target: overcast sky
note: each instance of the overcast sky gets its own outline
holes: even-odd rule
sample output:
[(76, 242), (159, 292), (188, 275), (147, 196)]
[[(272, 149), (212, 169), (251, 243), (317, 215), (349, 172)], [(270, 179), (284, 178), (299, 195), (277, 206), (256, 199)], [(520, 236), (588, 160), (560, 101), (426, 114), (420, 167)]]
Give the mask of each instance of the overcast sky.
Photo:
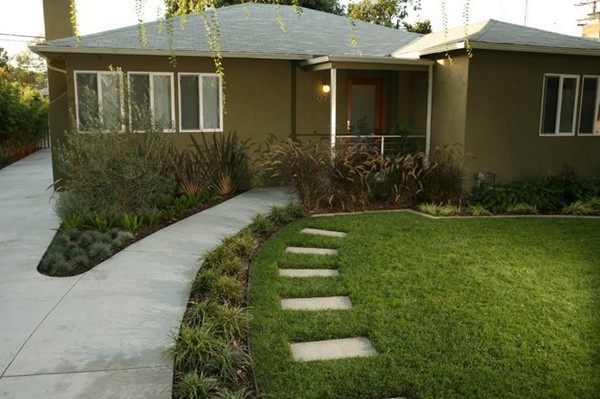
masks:
[[(470, 23), (490, 18), (576, 36), (581, 35), (581, 28), (577, 26), (576, 18), (582, 18), (586, 12), (584, 8), (574, 6), (575, 0), (470, 0), (469, 15)], [(80, 29), (81, 35), (136, 24), (135, 0), (77, 0)], [(0, 17), (0, 34), (15, 34), (37, 36), (43, 36), (44, 30), (42, 0), (24, 0), (10, 1), (4, 0)], [(422, 10), (412, 14), (412, 19), (431, 19), (434, 31), (443, 29), (441, 0), (421, 0)], [(465, 0), (445, 0), (449, 27), (462, 26)], [(4, 47), (11, 55), (23, 50), (28, 45), (25, 38), (0, 35), (0, 47)], [(144, 0), (144, 19), (148, 21), (155, 20), (161, 11), (163, 0)]]

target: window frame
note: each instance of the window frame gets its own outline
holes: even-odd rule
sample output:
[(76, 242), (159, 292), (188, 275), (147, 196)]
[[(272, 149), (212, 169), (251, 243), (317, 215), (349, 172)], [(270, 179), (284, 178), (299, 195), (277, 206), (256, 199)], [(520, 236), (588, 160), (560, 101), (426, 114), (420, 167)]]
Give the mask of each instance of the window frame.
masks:
[(577, 130), (578, 136), (590, 137), (595, 136), (600, 136), (600, 128), (596, 133), (594, 126), (591, 133), (581, 132), (581, 117), (583, 102), (583, 95), (584, 93), (583, 88), (586, 78), (591, 78), (597, 80), (596, 93), (596, 100), (594, 106), (594, 123), (597, 123), (600, 118), (600, 75), (582, 75), (581, 84), (581, 89), (579, 105), (578, 120), (577, 118), (578, 123)]
[[(579, 110), (578, 104), (579, 97), (580, 75), (572, 74), (551, 73), (547, 73), (543, 75), (542, 87), (541, 106), (539, 132), (539, 136), (544, 137), (571, 137), (575, 135), (578, 130)], [(543, 130), (545, 105), (546, 89), (547, 89), (546, 80), (549, 77), (559, 77), (559, 89), (557, 101), (557, 108), (555, 118), (555, 128), (553, 133), (544, 133)], [(573, 116), (571, 132), (560, 132), (560, 117), (562, 109), (563, 83), (565, 78), (575, 79), (575, 92), (573, 108)]]
[[(179, 117), (179, 122), (178, 127), (180, 132), (185, 133), (196, 133), (207, 132), (218, 133), (223, 132), (223, 104), (222, 75), (216, 73), (179, 72), (177, 81), (178, 85)], [(181, 77), (184, 76), (194, 76), (198, 77), (199, 112), (199, 129), (184, 129), (182, 125), (183, 124), (182, 109), (182, 100)], [(204, 112), (203, 85), (203, 77), (217, 77), (219, 82), (219, 128), (217, 129), (212, 128), (208, 129), (204, 128)]]
[[(101, 75), (117, 75), (119, 79), (119, 91), (120, 113), (123, 121), (125, 115), (124, 98), (124, 90), (123, 79), (124, 75), (121, 71), (99, 70), (73, 70), (73, 84), (75, 96), (75, 114), (77, 131), (81, 133), (90, 133), (90, 130), (83, 130), (79, 127), (81, 126), (79, 111), (79, 94), (77, 82), (77, 74), (95, 74), (96, 76), (97, 87), (98, 117), (103, 124), (102, 101), (102, 92)], [(122, 122), (119, 131), (123, 132), (126, 126)], [(106, 133), (110, 129), (103, 129)]]
[[(150, 108), (153, 118), (155, 118), (154, 103), (153, 76), (169, 76), (171, 87), (172, 88), (170, 97), (171, 109), (171, 128), (169, 129), (163, 128), (163, 132), (170, 133), (176, 132), (175, 103), (175, 95), (174, 72), (147, 71), (127, 71), (127, 87), (130, 95), (128, 101), (131, 103), (131, 84), (130, 75), (145, 75), (149, 76), (149, 96)], [(131, 104), (129, 104), (129, 121), (132, 131), (137, 132), (142, 132), (139, 130), (133, 130), (133, 120)]]

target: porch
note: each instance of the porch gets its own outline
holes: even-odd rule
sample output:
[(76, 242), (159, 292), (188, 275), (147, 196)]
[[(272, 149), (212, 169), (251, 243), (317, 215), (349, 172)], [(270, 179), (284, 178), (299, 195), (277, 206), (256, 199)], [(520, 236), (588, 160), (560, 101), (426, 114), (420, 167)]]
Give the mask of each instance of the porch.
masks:
[(327, 140), (333, 148), (345, 145), (360, 144), (377, 152), (389, 154), (419, 150), (429, 153), (431, 129), (433, 62), (428, 60), (410, 60), (387, 57), (333, 57), (325, 56), (303, 61), (293, 71), (293, 106), (292, 137), (301, 140)]

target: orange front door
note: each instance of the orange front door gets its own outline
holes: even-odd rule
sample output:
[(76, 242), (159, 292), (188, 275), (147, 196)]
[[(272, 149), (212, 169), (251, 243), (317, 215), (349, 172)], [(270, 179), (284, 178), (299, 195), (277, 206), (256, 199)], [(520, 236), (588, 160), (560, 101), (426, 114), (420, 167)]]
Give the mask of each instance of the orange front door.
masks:
[(356, 135), (377, 135), (382, 134), (382, 80), (373, 78), (348, 78), (347, 99), (347, 134)]

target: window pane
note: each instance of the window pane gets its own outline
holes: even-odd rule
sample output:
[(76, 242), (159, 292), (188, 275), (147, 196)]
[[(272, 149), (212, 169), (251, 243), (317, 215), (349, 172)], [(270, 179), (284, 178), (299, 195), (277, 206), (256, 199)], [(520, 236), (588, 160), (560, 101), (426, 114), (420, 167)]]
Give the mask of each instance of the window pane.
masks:
[(199, 80), (198, 76), (191, 76), (185, 75), (180, 77), (180, 84), (181, 102), (180, 106), (181, 118), (181, 126), (183, 130), (200, 130), (200, 118), (199, 95)]
[(173, 129), (172, 122), (171, 81), (170, 76), (160, 75), (153, 75), (153, 84), (154, 118), (164, 129)]
[(598, 78), (584, 78), (583, 82), (582, 99), (580, 119), (579, 130), (580, 133), (593, 133), (594, 126), (597, 122), (594, 120), (596, 104), (598, 84)]
[(575, 111), (576, 91), (577, 79), (573, 78), (563, 78), (562, 95), (562, 99), (560, 121), (560, 125), (559, 133), (569, 133), (573, 132), (573, 123)]
[(108, 130), (112, 130), (117, 131), (121, 129), (121, 111), (120, 84), (119, 75), (115, 74), (100, 74), (102, 98), (101, 97), (103, 127)]
[(98, 92), (97, 77), (96, 73), (76, 73), (76, 80), (77, 102), (77, 109), (79, 125), (78, 128), (82, 131), (89, 131), (90, 127), (95, 123), (97, 123), (99, 117), (98, 108)]
[(220, 129), (220, 105), (219, 76), (204, 76), (202, 79), (203, 82), (202, 87), (203, 105), (202, 103), (203, 115), (203, 129)]
[(129, 76), (130, 84), (130, 98), (132, 121), (132, 126), (133, 130), (143, 130), (145, 124), (142, 118), (147, 118), (150, 114), (149, 100), (150, 96), (149, 81), (149, 75), (141, 74), (133, 74)]
[(545, 84), (542, 123), (542, 134), (555, 133), (556, 123), (556, 117), (558, 101), (559, 83), (560, 77), (545, 77)]

